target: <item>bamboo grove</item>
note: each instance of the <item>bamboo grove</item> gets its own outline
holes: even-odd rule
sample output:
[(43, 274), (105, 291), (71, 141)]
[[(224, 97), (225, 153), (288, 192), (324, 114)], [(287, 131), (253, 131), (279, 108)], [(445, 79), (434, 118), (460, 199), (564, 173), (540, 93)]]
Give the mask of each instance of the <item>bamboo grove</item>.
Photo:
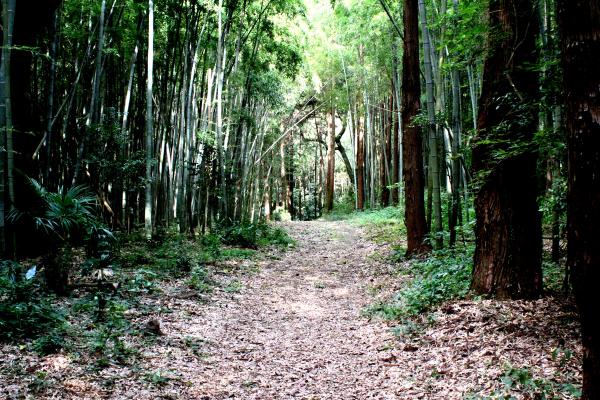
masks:
[[(5, 124), (15, 139), (14, 145), (7, 143), (8, 154), (15, 154), (14, 160), (7, 160), (9, 201), (4, 216), (11, 206), (27, 207), (28, 192), (22, 176), (36, 178), (48, 189), (85, 183), (90, 186), (101, 200), (105, 217), (113, 226), (130, 229), (145, 221), (148, 232), (177, 223), (182, 232), (204, 231), (214, 220), (237, 220), (257, 218), (256, 205), (262, 202), (263, 191), (260, 184), (276, 170), (268, 166), (279, 150), (264, 151), (274, 142), (277, 128), (273, 121), (283, 110), (282, 81), (293, 78), (301, 60), (297, 46), (282, 21), (292, 21), (299, 13), (300, 5), (289, 2), (231, 2), (227, 3), (110, 1), (45, 2), (34, 10), (27, 10), (19, 3), (9, 17), (14, 19), (13, 43), (5, 43), (5, 61), (12, 54), (10, 75), (6, 68), (4, 80), (20, 83), (12, 86), (13, 97), (5, 101), (16, 111)], [(32, 25), (38, 30), (27, 32)]]
[[(510, 158), (515, 147), (538, 146), (531, 167), (545, 183), (544, 207), (552, 228), (553, 256), (557, 260), (563, 207), (565, 154), (561, 131), (563, 112), (559, 102), (555, 4), (547, 0), (527, 16), (540, 34), (527, 34), (542, 57), (526, 61), (537, 67), (526, 79), (539, 80), (541, 101), (530, 98), (529, 131), (539, 131), (535, 141), (527, 137), (511, 147), (502, 145), (507, 139), (476, 134), (478, 126), (498, 124), (481, 105), (487, 37), (502, 37), (486, 18), (487, 6), (479, 1), (412, 1), (408, 4), (388, 4), (385, 0), (306, 4), (288, 0), (203, 2), (80, 0), (43, 2), (30, 11), (14, 0), (3, 3), (4, 37), (2, 72), (4, 145), (2, 222), (7, 221), (11, 210), (34, 208), (35, 202), (26, 178), (33, 178), (49, 189), (86, 184), (101, 201), (104, 218), (112, 227), (129, 231), (144, 224), (148, 237), (174, 224), (182, 233), (202, 233), (218, 225), (269, 218), (285, 209), (293, 219), (312, 219), (341, 202), (359, 210), (405, 203), (409, 254), (454, 244), (473, 218), (469, 211), (473, 190), (479, 188), (500, 159)], [(3, 226), (5, 250), (20, 245), (18, 224)], [(543, 193), (530, 192), (529, 208)]]
[[(488, 15), (488, 4), (472, 0), (435, 1), (409, 0), (405, 5), (384, 0), (302, 3), (295, 0), (156, 1), (75, 0), (43, 2), (30, 11), (14, 0), (3, 3), (5, 33), (1, 75), (5, 156), (3, 162), (3, 242), (7, 254), (22, 252), (20, 235), (28, 235), (26, 224), (10, 223), (10, 212), (37, 207), (27, 177), (52, 190), (83, 184), (91, 188), (101, 203), (104, 218), (112, 228), (129, 231), (143, 226), (148, 237), (172, 226), (192, 236), (218, 227), (270, 218), (286, 213), (293, 219), (311, 219), (333, 209), (334, 203), (356, 209), (404, 205), (407, 229), (407, 254), (414, 254), (468, 240), (474, 196), (478, 217), (490, 210), (496, 231), (478, 225), (476, 235), (479, 242), (476, 263), (501, 265), (515, 259), (521, 239), (532, 239), (522, 263), (533, 266), (534, 294), (539, 292), (541, 232), (523, 230), (520, 236), (506, 236), (507, 247), (516, 246), (504, 260), (493, 258), (502, 252), (486, 245), (516, 222), (502, 212), (523, 204), (522, 213), (534, 219), (519, 226), (541, 226), (537, 210), (541, 206), (552, 237), (553, 260), (558, 260), (564, 221), (565, 151), (560, 100), (557, 31), (553, 1), (544, 0), (535, 7), (526, 4), (513, 25), (530, 24), (533, 28), (514, 40), (527, 40), (527, 54), (541, 54), (522, 60), (511, 58), (510, 30), (503, 32)], [(516, 78), (539, 85), (525, 93), (513, 92), (513, 78), (498, 86), (504, 62), (518, 72), (520, 62), (535, 66)], [(497, 195), (528, 190), (527, 201), (508, 195), (494, 212)], [(505, 124), (517, 133), (511, 135), (495, 132)], [(505, 59), (487, 47), (505, 48)], [(518, 160), (521, 156), (529, 154), (527, 167)], [(518, 179), (525, 170), (529, 180)], [(475, 276), (488, 274), (476, 269)]]

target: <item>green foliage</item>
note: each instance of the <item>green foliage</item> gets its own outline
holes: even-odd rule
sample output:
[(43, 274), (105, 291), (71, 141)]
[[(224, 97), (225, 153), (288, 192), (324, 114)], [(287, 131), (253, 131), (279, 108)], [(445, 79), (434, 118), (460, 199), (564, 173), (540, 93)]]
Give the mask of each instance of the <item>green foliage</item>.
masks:
[(122, 364), (126, 363), (129, 356), (135, 354), (135, 351), (127, 346), (123, 340), (123, 336), (129, 331), (130, 324), (125, 317), (125, 312), (129, 306), (124, 301), (110, 298), (107, 302), (106, 311), (103, 319), (89, 335), (89, 345), (90, 352), (96, 356), (96, 368), (102, 368), (106, 367), (112, 363), (117, 363)]
[(50, 332), (40, 337), (34, 341), (33, 346), (34, 351), (43, 356), (44, 355), (52, 354), (57, 352), (65, 346), (64, 332), (59, 329), (55, 329)]
[(9, 217), (12, 221), (30, 219), (36, 228), (46, 235), (50, 243), (50, 250), (45, 267), (46, 282), (49, 288), (59, 294), (65, 294), (70, 272), (73, 256), (72, 247), (83, 244), (87, 246), (89, 255), (95, 259), (88, 260), (87, 267), (94, 266), (101, 269), (107, 268), (111, 255), (111, 248), (114, 238), (112, 232), (106, 228), (97, 216), (97, 201), (95, 195), (85, 186), (75, 186), (68, 189), (60, 188), (55, 192), (50, 192), (34, 179), (28, 179), (41, 205), (32, 212), (24, 212), (12, 209)]
[(518, 368), (507, 365), (500, 380), (503, 384), (503, 388), (485, 396), (474, 394), (466, 395), (467, 399), (487, 400), (488, 399), (504, 399), (511, 400), (521, 398), (525, 398), (545, 400), (572, 399), (581, 397), (581, 390), (579, 385), (568, 383), (557, 383), (552, 380), (544, 378), (536, 378), (528, 368)]
[(163, 386), (167, 384), (172, 378), (167, 372), (160, 370), (158, 370), (151, 373), (147, 373), (144, 377), (144, 379), (150, 383), (151, 383), (158, 386)]
[(220, 260), (243, 259), (252, 259), (257, 255), (257, 251), (252, 249), (236, 248), (224, 248), (221, 252), (219, 258)]
[[(31, 267), (27, 272), (20, 264), (10, 261), (1, 261), (0, 266), (0, 340), (12, 340), (39, 336), (45, 333), (57, 334), (64, 323), (64, 318), (52, 305), (47, 298), (41, 295), (36, 277), (36, 266)], [(50, 342), (57, 345), (60, 341), (54, 337), (41, 340), (38, 347), (41, 350), (50, 350)]]
[(32, 381), (28, 385), (28, 389), (32, 391), (33, 393), (37, 393), (41, 392), (50, 386), (51, 382), (48, 378), (48, 373), (43, 371), (37, 371), (34, 376)]
[(243, 287), (242, 283), (237, 280), (233, 280), (226, 285), (223, 290), (228, 293), (237, 293), (241, 291)]
[(157, 292), (159, 290), (158, 285), (156, 281), (158, 274), (150, 270), (144, 268), (137, 270), (125, 281), (124, 288), (128, 293), (137, 295), (142, 294), (149, 294)]
[(189, 337), (189, 336), (184, 338), (184, 343), (187, 347), (191, 349), (193, 354), (197, 357), (200, 358), (205, 358), (206, 354), (204, 353), (203, 349), (207, 341), (201, 338), (193, 337)]
[(335, 199), (333, 210), (325, 213), (323, 216), (323, 219), (331, 221), (341, 220), (345, 220), (351, 218), (351, 214), (355, 212), (355, 200), (353, 195), (348, 194), (340, 198)]
[[(486, 18), (486, 11), (487, 3), (476, 0), (466, 0), (458, 2), (457, 7), (449, 7), (446, 14), (441, 16), (432, 25), (433, 29), (445, 28), (445, 34), (441, 46), (447, 47), (449, 52), (452, 56), (444, 65), (448, 68), (463, 68), (467, 65), (474, 64), (483, 58), (486, 47), (485, 47), (488, 30)], [(428, 15), (434, 15), (432, 12)]]
[(353, 209), (353, 203), (351, 207), (345, 203), (340, 203), (340, 207), (334, 209), (334, 211), (324, 216), (325, 220), (345, 220), (362, 227), (366, 230), (369, 237), (377, 243), (398, 243), (401, 238), (405, 236), (405, 227), (403, 221), (404, 208), (398, 207), (388, 207), (381, 209), (374, 209), (362, 211), (355, 211), (347, 212)]
[[(131, 282), (133, 286), (143, 289), (139, 284), (145, 280), (152, 281), (157, 279), (183, 275), (190, 272), (195, 266), (215, 261), (220, 252), (220, 240), (211, 235), (201, 239), (200, 243), (172, 231), (165, 231), (157, 241), (147, 242), (143, 236), (124, 238), (116, 262), (125, 270), (132, 270)], [(153, 290), (149, 285), (146, 289)]]
[(249, 248), (256, 248), (260, 246), (266, 246), (273, 245), (282, 247), (286, 247), (295, 244), (284, 229), (262, 222), (257, 223), (236, 223), (224, 228), (219, 232), (221, 239), (224, 244), (233, 245)]
[(563, 288), (564, 281), (565, 277), (565, 266), (551, 261), (542, 261), (543, 277), (543, 287), (545, 292), (555, 293), (559, 293)]
[[(56, 192), (50, 192), (34, 179), (29, 180), (38, 198), (42, 201), (42, 205), (34, 214), (30, 214), (36, 227), (51, 237), (58, 238), (60, 242), (75, 244), (83, 239), (89, 238), (95, 230), (100, 229), (102, 225), (100, 221), (96, 216), (97, 202), (95, 197), (86, 186), (75, 186), (69, 189), (61, 188)], [(14, 220), (24, 217), (25, 213), (13, 210), (9, 218)]]
[(212, 292), (212, 288), (214, 283), (210, 278), (209, 272), (202, 266), (197, 266), (192, 269), (190, 276), (187, 282), (189, 286), (201, 293), (208, 293)]
[(397, 293), (391, 302), (375, 304), (366, 309), (366, 313), (379, 315), (387, 319), (397, 319), (401, 320), (413, 317), (426, 312), (446, 301), (465, 297), (468, 292), (472, 269), (472, 258), (473, 248), (470, 247), (461, 252), (446, 250), (434, 252), (430, 257), (423, 260), (416, 260), (410, 264), (410, 271), (405, 271), (413, 275), (413, 279), (402, 289)]

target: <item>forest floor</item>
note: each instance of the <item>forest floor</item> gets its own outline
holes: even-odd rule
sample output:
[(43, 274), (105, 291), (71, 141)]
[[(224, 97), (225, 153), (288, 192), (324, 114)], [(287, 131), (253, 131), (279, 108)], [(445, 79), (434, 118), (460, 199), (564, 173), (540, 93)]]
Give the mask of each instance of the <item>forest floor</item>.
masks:
[(515, 398), (537, 398), (534, 393), (556, 394), (557, 398), (570, 398), (565, 383), (579, 381), (580, 352), (573, 306), (553, 296), (530, 302), (501, 302), (486, 300), (463, 300), (447, 303), (421, 322), (418, 334), (403, 335), (393, 329), (396, 323), (369, 316), (364, 311), (370, 304), (393, 295), (409, 276), (397, 274), (398, 268), (409, 268), (411, 263), (393, 264), (385, 258), (390, 246), (371, 241), (362, 228), (344, 221), (282, 222), (297, 244), (285, 252), (273, 251), (255, 259), (230, 262), (214, 277), (226, 283), (202, 301), (191, 295), (183, 282), (175, 280), (161, 284), (161, 293), (145, 297), (142, 302), (150, 312), (140, 313), (141, 306), (126, 311), (132, 324), (139, 327), (160, 325), (155, 334), (124, 338), (126, 347), (137, 350), (118, 362), (112, 361), (98, 368), (91, 353), (69, 351), (41, 357), (12, 345), (0, 345), (0, 398), (216, 399), (442, 399), (481, 398), (476, 393), (501, 395), (519, 390)]

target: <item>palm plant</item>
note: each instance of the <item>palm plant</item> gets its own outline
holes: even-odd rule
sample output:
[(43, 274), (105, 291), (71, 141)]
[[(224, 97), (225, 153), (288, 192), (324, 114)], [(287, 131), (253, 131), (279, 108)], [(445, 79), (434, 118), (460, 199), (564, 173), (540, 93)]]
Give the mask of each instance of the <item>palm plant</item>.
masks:
[(36, 227), (51, 236), (55, 235), (60, 241), (73, 244), (78, 240), (90, 234), (92, 229), (98, 226), (99, 224), (95, 214), (97, 206), (97, 199), (89, 190), (86, 186), (80, 185), (67, 189), (61, 188), (56, 192), (50, 192), (34, 179), (29, 180), (39, 198), (43, 201), (44, 205), (43, 212), (39, 215), (33, 217)]
[(80, 185), (68, 189), (61, 187), (55, 192), (50, 192), (34, 179), (28, 179), (36, 194), (42, 202), (42, 206), (35, 212), (27, 213), (16, 210), (11, 211), (10, 217), (13, 221), (27, 216), (31, 218), (36, 228), (45, 233), (51, 243), (51, 250), (46, 258), (45, 273), (46, 282), (49, 288), (58, 294), (66, 294), (73, 257), (73, 247), (94, 238), (101, 232), (110, 234), (102, 225), (96, 216), (97, 204), (97, 199), (86, 186)]

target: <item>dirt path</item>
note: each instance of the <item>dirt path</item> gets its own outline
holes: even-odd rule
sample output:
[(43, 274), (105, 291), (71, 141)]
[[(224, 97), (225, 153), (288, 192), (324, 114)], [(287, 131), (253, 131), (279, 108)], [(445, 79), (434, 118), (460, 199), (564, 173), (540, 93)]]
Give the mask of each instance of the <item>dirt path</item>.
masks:
[(281, 260), (272, 261), (262, 266), (259, 273), (243, 279), (241, 292), (232, 299), (220, 298), (206, 307), (198, 317), (185, 326), (169, 326), (167, 330), (181, 329), (180, 335), (202, 337), (211, 344), (207, 361), (189, 366), (191, 373), (189, 395), (193, 397), (257, 399), (342, 399), (393, 398), (393, 390), (389, 388), (388, 369), (378, 357), (391, 338), (385, 325), (367, 321), (359, 312), (370, 300), (365, 288), (372, 270), (368, 262), (374, 246), (365, 241), (357, 228), (342, 222), (294, 222), (286, 225), (297, 244), (296, 248), (286, 253)]

